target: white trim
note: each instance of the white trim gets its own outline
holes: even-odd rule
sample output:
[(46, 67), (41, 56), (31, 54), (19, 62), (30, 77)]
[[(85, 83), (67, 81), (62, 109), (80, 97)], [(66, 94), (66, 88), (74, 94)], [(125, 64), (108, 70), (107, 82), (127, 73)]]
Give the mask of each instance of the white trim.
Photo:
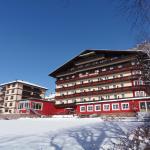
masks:
[[(93, 112), (94, 108), (93, 105), (87, 105), (87, 111), (88, 112)], [(89, 110), (88, 108), (91, 107), (92, 107), (92, 110)]]
[[(120, 108), (119, 103), (112, 103), (112, 110), (120, 110)], [(118, 105), (118, 109), (114, 109), (113, 107), (114, 105)]]
[[(121, 103), (121, 110), (129, 110), (129, 103), (127, 102), (123, 103)], [(128, 108), (123, 108), (123, 105), (126, 104), (128, 105)]]
[[(80, 106), (80, 112), (86, 112), (86, 107), (87, 106)], [(85, 110), (81, 110), (83, 107)]]
[[(98, 105), (94, 105), (94, 110), (97, 111), (101, 111), (101, 104), (96, 104)], [(96, 110), (96, 106), (100, 106), (100, 110)]]
[(131, 98), (119, 99), (115, 100), (117, 99), (113, 100), (111, 100), (107, 101), (109, 100), (101, 101), (103, 100), (91, 102), (86, 102), (76, 103), (76, 105), (85, 104), (93, 104), (97, 103), (110, 102), (117, 102), (131, 100), (139, 100), (150, 99), (150, 97), (135, 97)]
[[(110, 104), (103, 104), (103, 111), (110, 111)], [(104, 108), (106, 105), (109, 106), (109, 109), (104, 109)]]

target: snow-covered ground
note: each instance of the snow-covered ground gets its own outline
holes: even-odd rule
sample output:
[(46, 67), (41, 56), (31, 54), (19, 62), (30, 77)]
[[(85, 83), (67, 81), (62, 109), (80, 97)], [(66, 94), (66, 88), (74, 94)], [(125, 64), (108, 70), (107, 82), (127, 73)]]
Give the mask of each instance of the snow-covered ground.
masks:
[(48, 118), (50, 119), (42, 118), (37, 119), (30, 119), (8, 120), (0, 120), (0, 150), (22, 150), (20, 149), (27, 150), (100, 150), (104, 149), (107, 150), (113, 148), (113, 141), (117, 140), (120, 136), (124, 136), (128, 131), (135, 129), (135, 127), (141, 124), (140, 122), (128, 121), (121, 122), (103, 121), (99, 118)]

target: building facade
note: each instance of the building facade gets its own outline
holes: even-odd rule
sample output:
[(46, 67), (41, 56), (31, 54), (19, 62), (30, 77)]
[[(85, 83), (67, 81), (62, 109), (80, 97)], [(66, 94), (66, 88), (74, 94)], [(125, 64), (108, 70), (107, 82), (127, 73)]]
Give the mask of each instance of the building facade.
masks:
[(0, 84), (1, 91), (0, 92), (0, 103), (1, 107), (0, 109), (1, 113), (16, 113), (16, 101), (23, 99), (32, 98), (34, 98), (41, 99), (45, 97), (45, 93), (47, 89), (47, 88), (31, 83), (21, 80), (15, 80), (17, 81), (7, 82), (9, 83)]
[(138, 111), (150, 111), (150, 88), (140, 79), (141, 71), (139, 66), (140, 64), (136, 61), (137, 51), (125, 51), (103, 50), (86, 50), (80, 54), (63, 65), (49, 75), (56, 78), (56, 90), (55, 105), (62, 107), (70, 107), (75, 108), (76, 114), (114, 114), (118, 115), (122, 113), (126, 112), (126, 114), (131, 115)]
[(66, 109), (57, 107), (55, 104), (55, 103), (52, 99), (51, 101), (47, 99), (24, 99), (26, 100), (21, 100), (16, 102), (16, 113), (19, 114), (25, 114), (30, 116), (31, 115), (36, 115), (40, 117), (43, 116), (48, 116), (57, 115), (68, 114), (68, 111)]

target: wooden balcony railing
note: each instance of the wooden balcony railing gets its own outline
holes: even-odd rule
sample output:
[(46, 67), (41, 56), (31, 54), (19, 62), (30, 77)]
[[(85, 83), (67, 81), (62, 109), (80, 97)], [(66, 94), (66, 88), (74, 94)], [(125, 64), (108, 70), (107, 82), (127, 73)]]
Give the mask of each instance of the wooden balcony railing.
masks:
[(95, 64), (91, 64), (88, 66), (84, 66), (81, 68), (76, 68), (72, 71), (69, 70), (63, 73), (64, 74), (57, 75), (60, 76), (66, 76), (70, 74), (71, 75), (76, 74), (74, 73), (79, 73), (80, 72), (89, 70), (94, 69), (101, 67), (103, 67), (113, 65), (119, 63), (121, 63), (133, 60), (134, 59), (136, 58), (132, 56), (128, 57), (130, 56), (124, 58), (120, 58), (113, 60), (109, 59), (102, 62), (103, 63)]
[(105, 80), (98, 81), (94, 82), (84, 83), (68, 87), (57, 88), (56, 91), (57, 92), (69, 90), (74, 90), (79, 88), (88, 87), (96, 86), (101, 85), (112, 83), (120, 82), (131, 81), (139, 78), (138, 77), (137, 75), (132, 75), (134, 76), (129, 76), (117, 78)]
[(86, 77), (80, 77), (78, 76), (74, 78), (62, 80), (57, 80), (56, 83), (58, 85), (65, 83), (73, 82), (78, 80), (87, 79), (88, 79), (96, 77), (100, 77), (105, 75), (109, 75), (117, 73), (125, 72), (126, 71), (136, 70), (140, 67), (136, 66), (133, 66), (130, 65), (126, 66), (122, 68), (117, 68), (112, 70), (106, 71), (102, 71), (96, 74), (89, 75), (91, 74), (84, 76)]
[(65, 99), (73, 98), (78, 97), (87, 96), (96, 95), (107, 94), (121, 92), (132, 91), (143, 90), (145, 91), (147, 89), (145, 85), (137, 85), (139, 86), (134, 86), (122, 87), (110, 89), (105, 89), (96, 91), (92, 91), (77, 93), (68, 95), (58, 96), (55, 97), (56, 100)]

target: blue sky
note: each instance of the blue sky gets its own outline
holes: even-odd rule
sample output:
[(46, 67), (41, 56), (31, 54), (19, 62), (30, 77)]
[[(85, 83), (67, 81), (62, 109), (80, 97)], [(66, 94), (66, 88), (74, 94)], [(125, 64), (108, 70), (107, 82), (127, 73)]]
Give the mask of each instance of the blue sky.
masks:
[(136, 42), (132, 32), (131, 32), (129, 24), (125, 19), (115, 8), (115, 4), (110, 1), (112, 0), (0, 0), (0, 65), (0, 83), (1, 83), (17, 79), (25, 80), (31, 82), (40, 84), (50, 89), (50, 91), (54, 91), (55, 87), (55, 79), (48, 77), (48, 74), (71, 58), (75, 56), (85, 49), (125, 49), (133, 47)]

